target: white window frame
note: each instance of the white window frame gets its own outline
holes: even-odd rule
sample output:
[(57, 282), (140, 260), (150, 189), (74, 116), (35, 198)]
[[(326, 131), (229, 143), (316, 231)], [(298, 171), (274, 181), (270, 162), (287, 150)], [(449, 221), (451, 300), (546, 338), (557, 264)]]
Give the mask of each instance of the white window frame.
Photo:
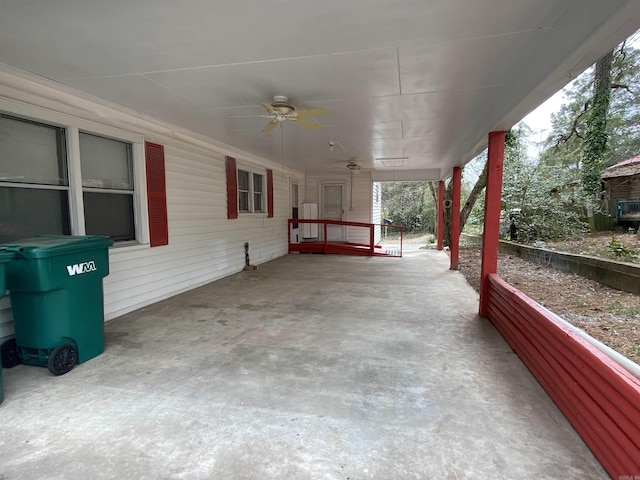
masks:
[(74, 117), (61, 113), (30, 105), (25, 105), (6, 99), (0, 99), (0, 112), (20, 120), (32, 121), (64, 129), (66, 140), (66, 160), (69, 185), (55, 190), (68, 190), (68, 196), (70, 227), (72, 235), (86, 235), (83, 202), (83, 192), (80, 159), (80, 149), (79, 132), (83, 132), (131, 144), (132, 165), (134, 190), (133, 199), (133, 209), (135, 240), (115, 243), (119, 247), (143, 245), (149, 246), (149, 232), (148, 213), (146, 208), (146, 200), (147, 196), (144, 145), (144, 139), (141, 135), (132, 133), (121, 129)]
[[(238, 211), (240, 215), (255, 214), (266, 215), (268, 211), (268, 198), (266, 186), (266, 170), (249, 167), (242, 165), (237, 165), (238, 191), (237, 199), (238, 203)], [(241, 171), (248, 173), (249, 181), (249, 190), (241, 190), (239, 180)], [(240, 210), (240, 193), (242, 192), (248, 193), (248, 210)], [(255, 195), (260, 193), (262, 201), (262, 209), (256, 209), (255, 204)], [(255, 186), (255, 176), (258, 175), (261, 177), (261, 191), (256, 193)]]

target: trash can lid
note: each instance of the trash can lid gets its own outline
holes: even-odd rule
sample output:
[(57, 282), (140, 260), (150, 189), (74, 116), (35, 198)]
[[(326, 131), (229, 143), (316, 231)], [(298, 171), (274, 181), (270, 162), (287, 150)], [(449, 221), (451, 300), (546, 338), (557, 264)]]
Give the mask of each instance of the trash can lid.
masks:
[(110, 247), (114, 242), (107, 237), (101, 236), (82, 236), (60, 235), (43, 235), (30, 238), (17, 240), (0, 245), (0, 249), (4, 249), (9, 252), (15, 252), (24, 257), (31, 258), (43, 258), (82, 251), (91, 250)]
[(8, 262), (14, 257), (14, 253), (7, 251), (0, 250), (0, 263), (3, 263)]

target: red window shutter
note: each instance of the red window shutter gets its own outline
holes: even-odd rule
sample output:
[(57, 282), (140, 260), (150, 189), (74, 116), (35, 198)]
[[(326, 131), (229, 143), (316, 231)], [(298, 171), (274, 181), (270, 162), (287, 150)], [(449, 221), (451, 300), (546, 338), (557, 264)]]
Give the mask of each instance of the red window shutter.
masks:
[(236, 159), (232, 157), (226, 156), (226, 169), (227, 191), (227, 197), (228, 219), (234, 219), (238, 218), (238, 193), (237, 176)]
[(148, 208), (149, 220), (150, 242), (151, 247), (166, 245), (168, 244), (168, 222), (167, 217), (166, 194), (165, 164), (164, 151), (163, 145), (145, 142), (147, 189)]
[(268, 216), (269, 218), (274, 217), (274, 207), (273, 176), (273, 172), (270, 168), (266, 171), (267, 177), (267, 200)]

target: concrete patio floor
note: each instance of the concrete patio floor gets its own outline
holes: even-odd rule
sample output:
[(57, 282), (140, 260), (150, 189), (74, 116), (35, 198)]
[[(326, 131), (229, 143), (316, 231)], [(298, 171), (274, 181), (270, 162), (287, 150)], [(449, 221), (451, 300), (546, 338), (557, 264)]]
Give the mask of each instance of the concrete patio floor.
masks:
[(310, 255), (290, 255), (113, 320), (106, 325), (106, 352), (60, 377), (52, 377), (46, 368), (21, 366), (4, 370), (5, 401), (0, 407), (0, 479), (12, 479), (385, 479), (608, 479), (604, 470), (521, 362), (487, 321), (477, 316), (477, 296), (459, 273), (448, 270), (448, 257), (441, 252), (413, 250), (400, 259)]

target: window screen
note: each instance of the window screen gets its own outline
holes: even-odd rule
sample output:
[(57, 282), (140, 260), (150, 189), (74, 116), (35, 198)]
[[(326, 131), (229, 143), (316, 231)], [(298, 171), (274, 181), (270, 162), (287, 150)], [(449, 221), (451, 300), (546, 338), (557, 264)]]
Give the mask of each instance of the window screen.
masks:
[(84, 187), (102, 188), (133, 191), (133, 186), (131, 151), (131, 144), (85, 133), (80, 133), (80, 149), (82, 176), (82, 183)]
[(64, 130), (60, 128), (4, 116), (0, 116), (0, 178), (0, 182), (24, 183), (48, 185), (68, 185), (65, 163), (64, 144)]

